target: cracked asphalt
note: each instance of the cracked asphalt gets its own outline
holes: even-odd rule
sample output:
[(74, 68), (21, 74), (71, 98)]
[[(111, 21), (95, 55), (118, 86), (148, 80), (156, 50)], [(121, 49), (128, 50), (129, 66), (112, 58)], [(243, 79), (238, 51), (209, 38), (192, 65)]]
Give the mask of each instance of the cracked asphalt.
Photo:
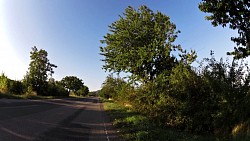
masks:
[(39, 100), (24, 100), (4, 99), (0, 99), (0, 141), (119, 141), (120, 139), (117, 134), (117, 133), (112, 125), (109, 121), (107, 116), (103, 110), (102, 105), (99, 101), (97, 97), (91, 97), (89, 98), (81, 98), (77, 99), (75, 98), (61, 99)]

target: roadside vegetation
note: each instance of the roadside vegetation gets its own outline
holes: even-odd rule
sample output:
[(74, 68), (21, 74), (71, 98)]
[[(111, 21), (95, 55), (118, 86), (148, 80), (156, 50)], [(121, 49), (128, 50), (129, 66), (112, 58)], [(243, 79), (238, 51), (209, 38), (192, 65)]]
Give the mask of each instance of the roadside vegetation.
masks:
[(187, 132), (183, 132), (180, 130), (168, 128), (165, 128), (158, 125), (154, 120), (150, 118), (146, 115), (142, 114), (139, 112), (135, 112), (131, 107), (125, 106), (121, 103), (117, 102), (118, 101), (114, 102), (113, 100), (103, 100), (104, 102), (104, 108), (107, 112), (111, 118), (113, 122), (113, 124), (117, 129), (122, 138), (129, 141), (131, 140), (142, 141), (150, 141), (154, 140), (165, 141), (197, 141), (201, 140), (203, 141), (220, 140), (219, 138), (214, 136), (208, 135), (204, 135), (192, 134)]
[[(233, 140), (238, 141), (247, 141), (250, 139), (249, 130), (249, 110), (247, 110), (250, 105), (249, 100), (249, 74), (242, 70), (246, 69), (244, 63), (238, 66), (234, 63), (231, 65), (223, 63), (222, 60), (218, 62), (211, 58), (208, 63), (199, 71), (186, 72), (181, 68), (175, 69), (171, 74), (170, 78), (167, 82), (168, 84), (161, 79), (149, 84), (142, 85), (135, 87), (121, 78), (116, 78), (108, 76), (99, 94), (107, 100), (104, 102), (105, 108), (113, 119), (113, 123), (118, 128), (125, 139), (130, 140), (188, 140), (202, 140), (229, 141)], [(175, 85), (168, 86), (173, 83)]]
[[(230, 4), (249, 13), (249, 10), (245, 7), (250, 7), (248, 1), (233, 1), (203, 0), (199, 7), (202, 11), (211, 13), (213, 15), (206, 18), (211, 21), (214, 26), (222, 25), (224, 28), (228, 23), (230, 28), (238, 30), (240, 37), (231, 39), (236, 43), (235, 51), (227, 54), (233, 55), (232, 61), (220, 59), (216, 61), (213, 50), (210, 57), (200, 61), (198, 66), (191, 66), (196, 59), (197, 55), (195, 51), (186, 51), (181, 46), (174, 43), (180, 31), (176, 30), (176, 25), (170, 21), (168, 16), (158, 11), (154, 12), (146, 6), (142, 6), (137, 9), (132, 7), (128, 7), (118, 20), (112, 23), (109, 27), (109, 31), (101, 42), (103, 45), (100, 50), (104, 62), (103, 69), (111, 73), (106, 79), (98, 95), (104, 98), (113, 100), (105, 102), (105, 108), (113, 118), (114, 123), (118, 128), (126, 140), (159, 140), (163, 141), (170, 140), (188, 140), (242, 141), (246, 141), (250, 140), (250, 99), (250, 72), (248, 64), (244, 62), (244, 58), (249, 55), (249, 30), (243, 30), (249, 28), (249, 19), (245, 25), (244, 14), (239, 15), (230, 9)], [(126, 74), (127, 76), (123, 78), (119, 75), (121, 72)], [(222, 13), (222, 17), (217, 15)]]
[(75, 76), (66, 76), (61, 81), (57, 81), (52, 77), (54, 70), (57, 66), (49, 62), (48, 55), (47, 51), (42, 49), (38, 50), (37, 47), (33, 47), (30, 53), (30, 57), (31, 61), (30, 60), (29, 68), (26, 74), (22, 80), (10, 80), (3, 72), (0, 76), (0, 98), (16, 98), (20, 99), (33, 98), (31, 99), (40, 98), (53, 98), (57, 97), (82, 96), (87, 96), (89, 92), (88, 86), (85, 86), (82, 80)]

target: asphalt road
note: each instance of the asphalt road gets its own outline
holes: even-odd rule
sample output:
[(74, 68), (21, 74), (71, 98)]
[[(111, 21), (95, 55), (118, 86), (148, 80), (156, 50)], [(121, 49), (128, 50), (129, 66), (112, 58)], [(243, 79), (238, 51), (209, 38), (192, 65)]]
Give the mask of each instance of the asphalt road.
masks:
[(64, 99), (42, 100), (18, 100), (0, 99), (0, 141), (111, 141), (115, 141), (119, 140), (118, 136), (111, 123), (107, 122), (109, 121), (107, 116), (103, 110), (102, 105), (96, 97), (90, 97), (92, 98), (70, 99)]

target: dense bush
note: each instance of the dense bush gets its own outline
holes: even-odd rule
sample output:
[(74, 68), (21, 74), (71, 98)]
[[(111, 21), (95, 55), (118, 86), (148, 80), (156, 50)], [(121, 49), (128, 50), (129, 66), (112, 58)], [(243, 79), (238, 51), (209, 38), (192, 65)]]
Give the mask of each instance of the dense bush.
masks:
[(23, 94), (25, 91), (25, 87), (21, 81), (11, 80), (9, 80), (9, 84), (8, 89), (10, 93), (17, 94)]
[(209, 59), (205, 58), (198, 68), (191, 68), (190, 66), (180, 63), (170, 71), (167, 71), (158, 76), (155, 80), (147, 83), (143, 83), (137, 87), (132, 87), (120, 78), (115, 78), (108, 76), (99, 94), (107, 98), (111, 97), (121, 102), (125, 102), (129, 101), (135, 111), (142, 113), (146, 115), (162, 126), (175, 128), (191, 132), (202, 133), (207, 133), (225, 135), (231, 134), (235, 126), (238, 126), (249, 121), (250, 111), (249, 109), (250, 105), (250, 97), (249, 81), (250, 75), (247, 65), (242, 62), (238, 62), (234, 60), (230, 64), (229, 61), (224, 62), (222, 59), (218, 62), (213, 56)]
[(210, 120), (211, 113), (204, 109), (214, 109), (212, 102), (212, 98), (210, 94), (206, 92), (206, 84), (204, 84), (201, 78), (192, 70), (184, 65), (180, 63), (177, 67), (173, 68), (172, 72), (169, 74), (162, 74), (153, 82), (142, 85), (137, 91), (136, 97), (134, 102), (134, 106), (138, 111), (143, 112), (148, 115), (157, 120), (158, 118), (159, 124), (192, 131), (198, 130), (199, 131), (207, 131), (211, 130), (210, 122), (205, 120)]
[(69, 96), (69, 93), (59, 82), (55, 81), (49, 81), (48, 86), (47, 92), (46, 94), (50, 96)]
[(86, 86), (81, 87), (77, 92), (76, 90), (76, 95), (81, 96), (87, 96), (89, 93), (89, 88)]
[(215, 131), (220, 132), (226, 133), (230, 133), (235, 125), (242, 122), (247, 121), (249, 118), (250, 113), (248, 109), (250, 105), (249, 98), (249, 83), (250, 73), (247, 65), (243, 61), (239, 62), (233, 60), (231, 64), (227, 62), (224, 63), (223, 60), (217, 61), (213, 58), (205, 60), (209, 63), (201, 70), (200, 76), (201, 75), (204, 81), (206, 81), (209, 87), (208, 92), (212, 93), (216, 99), (216, 105), (217, 109), (213, 115), (213, 124), (215, 127)]
[(23, 94), (25, 90), (25, 87), (21, 81), (13, 80), (9, 79), (8, 77), (3, 74), (0, 77), (0, 91), (3, 93), (18, 94)]
[(135, 88), (131, 87), (130, 83), (127, 83), (126, 81), (119, 77), (120, 78), (114, 78), (115, 77), (111, 76), (112, 75), (108, 76), (102, 86), (102, 88), (99, 92), (99, 94), (100, 96), (108, 99), (109, 98), (110, 98), (121, 101), (125, 102), (130, 101), (131, 95), (133, 95), (134, 91), (134, 89)]

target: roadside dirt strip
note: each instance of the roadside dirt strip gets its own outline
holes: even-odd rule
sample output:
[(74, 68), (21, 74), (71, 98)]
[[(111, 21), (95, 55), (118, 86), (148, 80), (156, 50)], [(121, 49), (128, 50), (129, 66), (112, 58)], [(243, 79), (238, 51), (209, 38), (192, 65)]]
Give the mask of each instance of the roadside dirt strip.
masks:
[(107, 116), (103, 110), (102, 105), (96, 97), (90, 97), (92, 98), (70, 99), (64, 99), (42, 100), (16, 100), (0, 99), (0, 141), (119, 141), (120, 139), (116, 131), (112, 125), (109, 121)]

